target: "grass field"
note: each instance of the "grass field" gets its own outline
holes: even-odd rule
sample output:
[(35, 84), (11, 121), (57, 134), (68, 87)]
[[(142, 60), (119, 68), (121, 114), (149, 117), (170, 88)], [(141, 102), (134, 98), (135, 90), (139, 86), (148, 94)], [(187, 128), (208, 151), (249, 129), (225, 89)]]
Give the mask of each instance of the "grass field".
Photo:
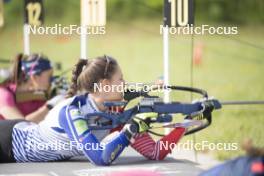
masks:
[[(207, 90), (210, 95), (222, 100), (264, 100), (264, 50), (260, 48), (255, 48), (246, 44), (220, 36), (194, 36), (194, 43), (202, 42), (204, 45), (202, 65), (194, 67), (194, 86)], [(112, 23), (108, 25), (106, 30), (107, 34), (103, 36), (91, 36), (88, 40), (88, 52), (89, 58), (99, 55), (107, 54), (117, 58), (124, 72), (125, 78), (128, 82), (150, 82), (162, 75), (162, 37), (159, 33), (159, 22), (137, 21), (124, 24)], [(210, 127), (196, 135), (197, 141), (207, 140), (211, 142), (236, 142), (240, 143), (244, 138), (252, 138), (256, 145), (264, 147), (264, 133), (263, 129), (264, 119), (264, 107), (260, 105), (258, 106), (241, 106), (225, 107), (221, 110), (214, 113), (213, 123)], [(54, 61), (59, 61), (63, 63), (63, 69), (71, 68), (78, 58), (79, 54), (79, 36), (33, 36), (31, 40), (32, 51), (46, 54)], [(191, 40), (191, 36), (171, 36), (170, 43), (170, 70), (171, 84), (190, 86)], [(16, 28), (0, 30), (0, 58), (10, 59), (18, 52), (23, 51), (22, 26)], [(264, 26), (253, 27), (239, 27), (239, 35), (233, 37), (237, 39), (244, 40), (264, 48), (264, 36), (263, 32)], [(237, 151), (213, 151), (218, 159), (227, 159), (238, 155), (242, 153), (240, 149)], [(183, 96), (173, 92), (172, 97), (176, 100), (190, 100), (190, 95)]]

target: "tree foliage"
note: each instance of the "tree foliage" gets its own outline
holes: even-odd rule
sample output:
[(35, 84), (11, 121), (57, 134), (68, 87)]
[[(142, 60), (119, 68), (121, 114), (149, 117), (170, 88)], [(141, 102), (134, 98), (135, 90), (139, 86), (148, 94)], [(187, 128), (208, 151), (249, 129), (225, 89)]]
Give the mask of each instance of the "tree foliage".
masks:
[[(196, 20), (201, 21), (206, 21), (234, 23), (240, 24), (255, 23), (264, 23), (264, 0), (195, 0), (195, 16)], [(157, 18), (161, 19), (163, 10), (163, 0), (107, 0), (107, 8), (108, 20), (123, 20), (141, 18)], [(43, 0), (45, 7), (45, 13), (46, 21), (51, 22), (57, 21), (57, 23), (62, 22), (78, 24), (80, 20), (80, 0), (65, 0), (61, 1), (57, 0)], [(23, 0), (12, 0), (9, 2), (4, 4), (5, 14), (5, 20), (7, 24), (23, 23)]]

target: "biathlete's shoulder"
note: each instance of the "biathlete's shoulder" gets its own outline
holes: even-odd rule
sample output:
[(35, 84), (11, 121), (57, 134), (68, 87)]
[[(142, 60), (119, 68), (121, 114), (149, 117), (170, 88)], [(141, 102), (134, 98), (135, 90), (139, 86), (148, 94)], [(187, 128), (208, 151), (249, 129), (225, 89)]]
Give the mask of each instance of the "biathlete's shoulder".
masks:
[(72, 98), (72, 100), (70, 104), (69, 105), (69, 106), (74, 105), (72, 106), (77, 106), (77, 107), (85, 105), (87, 102), (88, 94), (81, 94), (83, 95), (78, 95)]

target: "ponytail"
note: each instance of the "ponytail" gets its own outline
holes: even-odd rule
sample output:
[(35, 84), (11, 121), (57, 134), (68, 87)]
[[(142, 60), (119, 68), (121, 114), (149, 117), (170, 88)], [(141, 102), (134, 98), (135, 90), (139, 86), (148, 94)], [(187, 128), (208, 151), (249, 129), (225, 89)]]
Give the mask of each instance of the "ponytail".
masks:
[(79, 59), (78, 63), (75, 65), (72, 71), (72, 75), (71, 84), (69, 89), (67, 93), (67, 96), (68, 98), (73, 96), (77, 93), (78, 89), (78, 83), (77, 83), (79, 75), (80, 75), (83, 69), (83, 67), (87, 65), (88, 61), (87, 59)]
[(13, 62), (13, 66), (11, 74), (11, 82), (17, 85), (21, 83), (23, 81), (24, 77), (23, 73), (22, 75), (22, 71), (21, 67), (22, 69), (21, 63), (23, 56), (22, 52), (21, 54), (20, 52), (15, 58)]
[(24, 55), (21, 53), (19, 53), (14, 59), (12, 64), (10, 76), (0, 84), (0, 86), (5, 86), (10, 83), (15, 83), (13, 84), (17, 85), (23, 81), (23, 76), (21, 68), (21, 62), (23, 58)]

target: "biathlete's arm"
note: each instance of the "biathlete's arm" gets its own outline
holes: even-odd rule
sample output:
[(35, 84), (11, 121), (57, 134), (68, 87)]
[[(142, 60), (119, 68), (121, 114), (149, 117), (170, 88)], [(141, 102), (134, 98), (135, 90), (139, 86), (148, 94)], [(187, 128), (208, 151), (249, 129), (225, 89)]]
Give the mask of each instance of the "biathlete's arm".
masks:
[(175, 128), (175, 129), (165, 136), (156, 142), (155, 142), (147, 132), (140, 134), (136, 134), (134, 137), (134, 143), (131, 144), (132, 147), (138, 152), (142, 155), (149, 159), (154, 160), (163, 160), (170, 152), (171, 154), (171, 150), (170, 146), (174, 147), (176, 145), (170, 145), (173, 144), (177, 144), (180, 139), (184, 134), (185, 132), (185, 128)]
[[(16, 104), (16, 101), (13, 94), (8, 90), (6, 88), (0, 87), (0, 93), (1, 97), (0, 102), (0, 113), (4, 119), (9, 120), (19, 119), (23, 119), (37, 123), (44, 119), (44, 118), (47, 114), (49, 111), (49, 109), (47, 109), (46, 105), (41, 106), (41, 107), (33, 112), (32, 112), (25, 116), (22, 113), (18, 108)], [(1, 116), (0, 119), (1, 121)]]
[(78, 143), (82, 144), (82, 146), (87, 146), (88, 143), (90, 146), (102, 146), (99, 150), (95, 147), (95, 150), (91, 147), (87, 151), (86, 147), (82, 147), (84, 153), (87, 158), (93, 163), (97, 165), (109, 165), (119, 156), (126, 146), (128, 146), (130, 142), (127, 136), (124, 132), (120, 131), (119, 134), (105, 144), (102, 143), (101, 144), (88, 127), (87, 121), (76, 106), (70, 105), (63, 108), (60, 113), (60, 123), (70, 138), (72, 140)]

